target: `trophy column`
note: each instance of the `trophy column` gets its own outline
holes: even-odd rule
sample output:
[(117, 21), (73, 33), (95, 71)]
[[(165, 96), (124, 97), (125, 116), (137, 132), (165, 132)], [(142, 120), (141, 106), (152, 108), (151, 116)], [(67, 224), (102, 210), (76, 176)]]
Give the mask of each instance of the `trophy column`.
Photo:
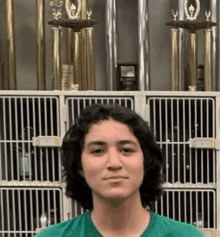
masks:
[(67, 33), (66, 42), (66, 60), (68, 64), (73, 64), (74, 60), (73, 62), (74, 52), (74, 32), (72, 28), (67, 28), (66, 35)]
[[(83, 47), (82, 54), (83, 52), (82, 61), (82, 65), (85, 65), (82, 71), (85, 72), (81, 75), (83, 75), (82, 80), (84, 82), (83, 85), (83, 89), (86, 90), (95, 90), (95, 72), (94, 53), (94, 45), (95, 29), (92, 27), (87, 27), (89, 28), (84, 28), (81, 30), (82, 34), (82, 41), (83, 45), (81, 46)], [(82, 11), (82, 17), (86, 17), (86, 19), (91, 20), (90, 18), (92, 13), (91, 9), (87, 11), (86, 10), (87, 8), (87, 1), (85, 1), (86, 3), (84, 7), (84, 12), (86, 11), (86, 15), (84, 14), (83, 13), (83, 8)]]
[[(218, 65), (218, 62), (217, 55), (219, 59), (219, 54), (217, 53), (218, 47), (219, 42), (218, 44), (219, 39), (218, 35), (218, 31), (217, 27), (213, 27), (212, 30), (212, 78), (213, 82), (212, 87), (214, 91), (218, 88), (218, 75), (220, 75), (218, 72), (220, 68)], [(219, 1), (215, 0), (211, 0), (210, 3), (210, 14), (211, 12), (210, 18), (211, 22), (217, 22), (218, 18), (219, 10)]]
[[(67, 28), (66, 33), (66, 59), (67, 65), (63, 65), (65, 68), (66, 66), (68, 70), (71, 70), (71, 73), (69, 75), (69, 83), (67, 83), (69, 89), (72, 89), (70, 88), (72, 84), (76, 84), (75, 79), (76, 77), (74, 75), (74, 49), (75, 41), (74, 32), (72, 28)], [(65, 75), (64, 76), (65, 78)]]
[(139, 35), (139, 68), (138, 66), (139, 74), (139, 90), (143, 91), (144, 90), (150, 90), (151, 87), (150, 82), (150, 57), (149, 36), (149, 5), (148, 1), (144, 0), (138, 0), (138, 9), (139, 15), (138, 15)]
[(58, 25), (58, 27), (53, 27), (52, 31), (53, 37), (53, 50), (52, 48), (53, 56), (53, 72), (54, 86), (54, 90), (61, 90), (61, 85), (62, 71), (61, 66), (62, 68), (61, 55), (61, 29)]
[[(56, 90), (61, 90), (62, 82), (61, 83), (62, 77), (62, 67), (61, 48), (61, 27), (58, 25), (60, 24), (54, 24), (53, 28), (52, 29), (52, 38), (53, 42), (52, 47), (52, 53), (53, 57), (52, 61), (53, 75), (53, 89)], [(55, 21), (59, 21), (60, 18), (61, 20), (62, 14), (62, 8), (64, 4), (64, 1), (60, 1), (58, 6), (55, 1), (51, 0), (50, 3), (51, 8), (52, 6), (52, 14)]]
[(91, 90), (95, 90), (95, 62), (94, 55), (95, 51), (94, 46), (95, 30), (94, 28), (90, 28), (88, 29), (87, 30), (87, 42), (88, 48), (87, 55), (86, 59), (87, 58), (88, 77), (88, 89)]
[(189, 32), (188, 37), (188, 54), (189, 72), (189, 84), (188, 84), (190, 92), (191, 91), (196, 91), (197, 85), (197, 36), (196, 32)]
[(37, 17), (36, 21), (37, 25), (37, 90), (46, 90), (45, 70), (45, 26), (45, 9), (44, 4), (45, 6), (45, 1), (43, 0), (38, 0), (36, 1), (37, 13)]
[(7, 69), (8, 85), (8, 89), (11, 90), (15, 90), (17, 89), (16, 74), (16, 59), (15, 54), (16, 56), (15, 49), (15, 43), (14, 24), (14, 5), (13, 0), (5, 0), (5, 17), (6, 27), (7, 47), (7, 65), (8, 71)]
[(2, 56), (1, 49), (0, 51), (0, 90), (4, 90), (4, 64), (2, 60), (3, 57)]
[(80, 32), (74, 32), (74, 54), (73, 58), (74, 66), (74, 84), (78, 84), (79, 85), (79, 89), (81, 90), (83, 89), (82, 76), (83, 67), (82, 66), (82, 33)]
[[(81, 55), (82, 53), (81, 60), (81, 67), (82, 71), (81, 78), (81, 90), (91, 90), (93, 89), (89, 87), (90, 81), (89, 74), (89, 70), (88, 57), (87, 53), (89, 49), (88, 40), (88, 30), (89, 32), (90, 28), (83, 28), (81, 31), (81, 41), (79, 41), (79, 46), (81, 49)], [(81, 0), (82, 10), (81, 9), (80, 19), (83, 20), (87, 20), (87, 14), (88, 4), (88, 0)]]
[(116, 0), (106, 0), (106, 39), (107, 45), (106, 49), (107, 55), (107, 82), (108, 82), (107, 86), (108, 90), (112, 90), (110, 91), (116, 90), (117, 85), (116, 80), (116, 75), (115, 71), (117, 67), (117, 55), (118, 51), (117, 46), (117, 41), (116, 22)]
[(82, 55), (82, 83), (83, 81), (82, 89), (85, 90), (94, 90), (95, 88), (95, 71), (94, 66), (95, 68), (94, 61), (94, 37), (94, 29), (90, 27), (91, 28), (86, 28), (82, 29), (82, 48), (83, 46)]
[(179, 90), (179, 43), (178, 45), (179, 39), (179, 33), (178, 29), (174, 29), (176, 28), (170, 30), (171, 42), (171, 88), (174, 92), (175, 91)]
[(213, 78), (212, 75), (212, 31), (211, 29), (208, 29), (204, 30), (204, 53), (205, 57), (204, 70), (204, 81), (205, 91), (211, 91), (213, 90), (212, 79)]

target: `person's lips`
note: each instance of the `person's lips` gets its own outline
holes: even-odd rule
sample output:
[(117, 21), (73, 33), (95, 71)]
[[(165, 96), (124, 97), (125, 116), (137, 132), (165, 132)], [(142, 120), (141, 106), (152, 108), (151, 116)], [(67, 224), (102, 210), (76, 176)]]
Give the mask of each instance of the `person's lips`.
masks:
[(104, 179), (106, 180), (110, 179), (114, 179), (127, 178), (124, 176), (110, 176)]

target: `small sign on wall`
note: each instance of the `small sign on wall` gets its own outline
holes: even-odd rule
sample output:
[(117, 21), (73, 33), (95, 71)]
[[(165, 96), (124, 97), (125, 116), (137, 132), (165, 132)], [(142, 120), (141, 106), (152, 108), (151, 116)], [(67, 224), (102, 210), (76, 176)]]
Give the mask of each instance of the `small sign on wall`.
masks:
[(118, 63), (117, 66), (117, 90), (122, 91), (133, 91), (138, 90), (138, 64), (136, 63)]

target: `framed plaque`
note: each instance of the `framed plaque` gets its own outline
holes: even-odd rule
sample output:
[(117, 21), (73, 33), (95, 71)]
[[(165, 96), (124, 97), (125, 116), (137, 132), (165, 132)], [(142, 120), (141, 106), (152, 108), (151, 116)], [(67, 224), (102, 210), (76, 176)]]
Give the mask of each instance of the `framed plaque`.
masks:
[(138, 64), (136, 63), (118, 63), (117, 66), (117, 90), (124, 91), (131, 91), (138, 90)]

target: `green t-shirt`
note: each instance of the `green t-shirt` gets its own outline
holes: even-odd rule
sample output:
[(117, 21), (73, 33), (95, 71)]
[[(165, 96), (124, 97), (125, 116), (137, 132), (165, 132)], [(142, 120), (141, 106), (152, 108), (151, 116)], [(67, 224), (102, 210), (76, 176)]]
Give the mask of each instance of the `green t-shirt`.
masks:
[[(95, 227), (91, 219), (91, 212), (87, 212), (74, 218), (68, 221), (57, 224), (49, 227), (43, 230), (35, 236), (38, 237), (89, 237), (87, 236), (94, 237), (98, 237), (102, 236)], [(152, 212), (150, 214), (150, 222), (146, 230), (142, 233), (141, 237), (187, 237), (191, 236), (195, 237), (199, 237), (204, 236), (194, 226), (165, 217)]]

